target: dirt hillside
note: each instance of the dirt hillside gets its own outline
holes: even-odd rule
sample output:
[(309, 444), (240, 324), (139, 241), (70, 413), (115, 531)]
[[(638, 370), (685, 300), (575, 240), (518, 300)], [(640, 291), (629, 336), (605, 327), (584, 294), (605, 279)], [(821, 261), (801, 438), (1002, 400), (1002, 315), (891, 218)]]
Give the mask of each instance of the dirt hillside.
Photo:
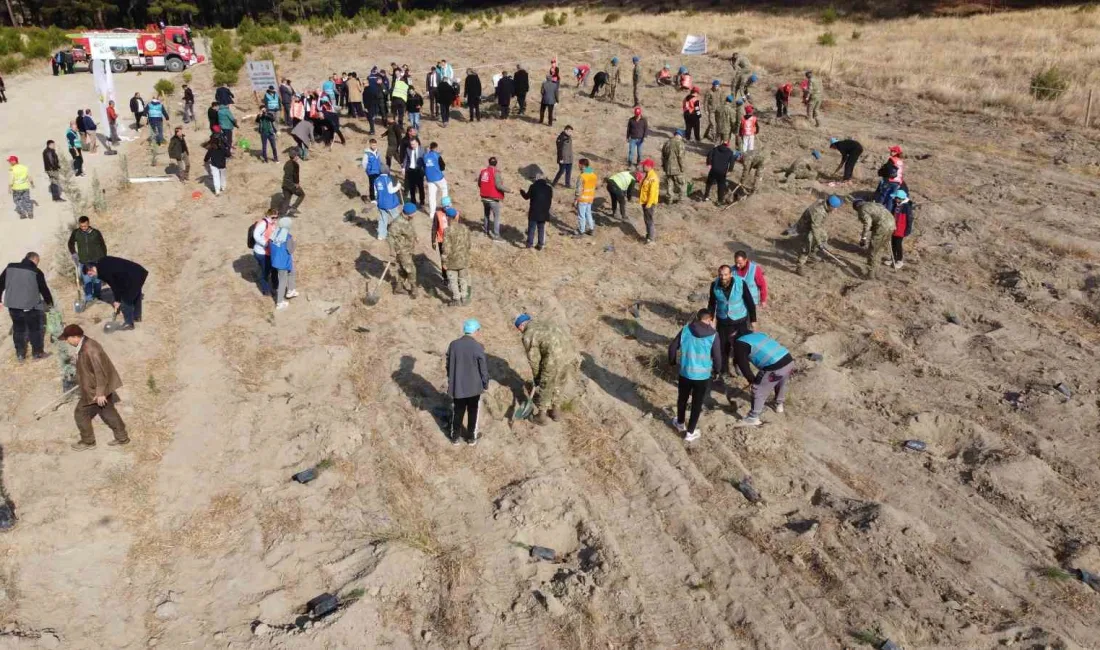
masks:
[[(391, 256), (358, 196), (367, 188), (358, 160), (367, 139), (365, 122), (344, 121), (348, 141), (302, 164), (307, 198), (294, 224), (301, 296), (279, 313), (258, 293), (244, 231), (278, 193), (282, 167), (245, 155), (230, 161), (228, 194), (216, 198), (202, 183), (136, 185), (110, 195), (107, 213), (95, 217), (113, 251), (149, 267), (145, 321), (134, 333), (101, 334), (109, 304), (70, 318), (101, 340), (125, 380), (123, 409), (135, 444), (77, 454), (69, 405), (37, 422), (32, 415), (58, 389), (53, 362), (16, 366), (6, 341), (0, 355), (4, 486), (21, 519), (0, 552), (0, 648), (11, 648), (849, 648), (879, 636), (906, 648), (1100, 648), (1100, 595), (1078, 581), (1044, 577), (1040, 567), (1100, 569), (1099, 372), (1100, 228), (1094, 215), (1097, 179), (1081, 171), (1100, 156), (1095, 134), (1051, 123), (948, 111), (912, 97), (902, 103), (829, 77), (825, 125), (774, 122), (768, 93), (758, 92), (764, 117), (758, 142), (778, 169), (837, 136), (860, 139), (868, 153), (854, 189), (869, 190), (889, 144), (902, 143), (910, 157), (909, 182), (920, 208), (903, 269), (865, 282), (858, 221), (849, 205), (829, 218), (830, 243), (844, 264), (819, 261), (805, 278), (794, 274), (795, 243), (780, 234), (811, 203), (831, 191), (825, 182), (780, 183), (770, 169), (758, 193), (726, 210), (695, 202), (657, 208), (658, 245), (643, 245), (640, 207), (631, 204), (625, 223), (611, 216), (601, 187), (595, 238), (572, 239), (571, 192), (557, 189), (548, 249), (538, 254), (521, 248), (527, 206), (513, 193), (504, 203), (504, 244), (474, 235), (473, 305), (447, 308), (425, 214), (417, 215), (419, 272), (429, 294), (414, 301), (383, 288), (378, 306), (363, 305), (365, 290)], [(676, 377), (664, 361), (667, 342), (703, 303), (693, 297), (742, 248), (766, 269), (772, 297), (757, 326), (789, 347), (799, 363), (785, 416), (767, 412), (762, 429), (736, 429), (746, 395), (715, 388), (698, 443), (685, 445), (669, 424)], [(512, 191), (527, 186), (520, 173), (534, 163), (552, 174), (558, 127), (573, 124), (576, 154), (591, 158), (600, 177), (625, 169), (624, 127), (631, 107), (590, 99), (565, 84), (554, 129), (525, 118), (469, 124), (464, 114), (445, 129), (425, 119), (423, 141), (439, 141), (456, 206), (479, 219), (475, 173), (494, 154)], [(600, 47), (595, 64), (631, 49), (588, 34), (518, 27), (499, 33), (350, 37), (305, 46), (303, 58), (279, 67), (301, 87), (335, 71), (406, 61), (419, 78), (441, 54), (457, 68), (528, 58), (535, 82), (552, 54)], [(507, 418), (529, 370), (511, 319), (522, 309), (566, 327), (579, 354), (575, 397), (562, 422), (542, 428)], [(453, 449), (443, 435), (446, 347), (468, 317), (480, 318), (494, 382), (481, 444)], [(678, 93), (650, 87), (641, 96), (654, 133), (644, 146), (652, 156), (681, 122)], [(347, 603), (327, 618), (295, 627), (308, 601), (328, 591)], [(713, 56), (694, 63), (696, 79), (730, 78), (726, 61)], [(144, 148), (132, 143), (128, 163), (136, 172), (164, 174), (167, 156), (151, 167)], [(752, 505), (731, 484), (749, 475), (765, 499)], [(50, 278), (62, 306), (77, 289), (56, 271)], [(208, 68), (194, 72), (200, 107), (212, 94)], [(300, 486), (289, 476), (324, 461), (318, 480)], [(557, 564), (529, 558), (530, 543), (555, 549)], [(695, 184), (701, 186), (704, 147), (691, 144)], [(797, 79), (795, 68), (770, 72), (763, 85)], [(899, 443), (913, 438), (928, 442), (924, 453), (904, 451)], [(188, 130), (193, 150), (204, 133)]]

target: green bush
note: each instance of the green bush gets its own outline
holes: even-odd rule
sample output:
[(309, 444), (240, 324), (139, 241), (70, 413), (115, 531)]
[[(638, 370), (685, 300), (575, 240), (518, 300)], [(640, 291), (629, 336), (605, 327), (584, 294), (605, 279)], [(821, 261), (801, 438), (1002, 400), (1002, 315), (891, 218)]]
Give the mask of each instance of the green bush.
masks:
[(24, 44), (19, 30), (12, 28), (0, 28), (0, 56), (4, 56), (19, 53), (23, 51)]
[(192, 82), (193, 77), (191, 71), (185, 71), (182, 76), (183, 83), (188, 84)]
[(566, 22), (568, 17), (567, 13), (563, 11), (558, 16), (557, 22), (558, 26), (564, 26)]
[(622, 18), (621, 14), (616, 12), (611, 12), (613, 13), (608, 13), (605, 17), (603, 23), (608, 24), (616, 22)]
[(17, 71), (25, 65), (28, 62), (17, 55), (7, 55), (3, 56), (0, 56), (0, 74), (11, 74)]
[(1030, 92), (1032, 96), (1039, 100), (1048, 101), (1058, 99), (1069, 87), (1070, 83), (1068, 77), (1056, 67), (1053, 66), (1035, 74), (1031, 79)]
[(819, 22), (824, 25), (829, 25), (836, 22), (840, 17), (840, 15), (836, 8), (830, 6), (821, 12), (819, 19)]
[(154, 89), (158, 95), (165, 97), (169, 97), (173, 95), (175, 91), (175, 84), (171, 81), (167, 79), (161, 79), (154, 84)]
[(215, 70), (213, 81), (216, 86), (220, 86), (224, 85), (228, 86), (236, 84), (238, 77), (238, 71), (229, 71)]
[(456, 32), (462, 32), (464, 28), (464, 24), (462, 20), (458, 20), (454, 22), (453, 29)]
[(353, 21), (359, 29), (368, 30), (376, 29), (385, 24), (385, 20), (381, 14), (376, 10), (361, 10), (355, 17)]
[(499, 13), (496, 13), (494, 17), (494, 23), (498, 25), (502, 24), (503, 20), (503, 14)]
[(301, 54), (301, 52), (300, 48), (295, 48), (292, 52), (291, 57), (292, 61), (296, 61), (300, 58)]
[(557, 26), (557, 15), (552, 11), (546, 11), (543, 15), (542, 21), (545, 26), (549, 27), (553, 27)]
[(826, 32), (818, 36), (817, 41), (818, 44), (824, 46), (835, 46), (837, 41), (835, 35), (831, 32)]

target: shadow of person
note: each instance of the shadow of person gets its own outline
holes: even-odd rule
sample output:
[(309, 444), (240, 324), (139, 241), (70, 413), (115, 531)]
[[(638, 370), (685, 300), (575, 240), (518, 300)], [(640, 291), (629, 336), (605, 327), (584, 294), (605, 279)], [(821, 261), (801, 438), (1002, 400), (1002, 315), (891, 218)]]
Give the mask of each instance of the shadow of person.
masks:
[(353, 199), (360, 197), (360, 193), (355, 182), (349, 179), (345, 179), (339, 186), (340, 191), (346, 198)]
[(0, 532), (8, 530), (14, 527), (16, 523), (16, 513), (15, 506), (9, 497), (3, 485), (4, 455), (2, 446), (0, 446)]
[(491, 354), (487, 354), (488, 369), (490, 378), (509, 389), (513, 395), (513, 402), (525, 400), (526, 398), (523, 391), (525, 382), (521, 375), (512, 368), (506, 360)]
[(582, 353), (582, 360), (580, 366), (581, 372), (596, 384), (606, 393), (622, 402), (639, 410), (644, 414), (656, 413), (659, 409), (646, 399), (639, 390), (641, 385), (626, 377), (615, 373), (600, 366), (590, 354)]
[[(369, 280), (377, 280), (383, 271), (385, 266), (386, 260), (382, 259), (371, 254), (365, 250), (361, 250), (355, 261), (355, 268), (360, 275)], [(391, 272), (393, 271), (391, 266)]]
[(431, 414), (440, 428), (440, 433), (446, 436), (449, 430), (450, 412), (450, 397), (444, 392), (437, 390), (433, 384), (415, 372), (416, 359), (409, 355), (403, 355), (400, 360), (399, 368), (392, 374), (392, 378), (408, 398), (411, 405), (420, 410), (425, 411)]
[(682, 326), (694, 318), (694, 312), (690, 311), (686, 311), (668, 302), (647, 300), (639, 300), (638, 304), (658, 317), (672, 322), (678, 326)]

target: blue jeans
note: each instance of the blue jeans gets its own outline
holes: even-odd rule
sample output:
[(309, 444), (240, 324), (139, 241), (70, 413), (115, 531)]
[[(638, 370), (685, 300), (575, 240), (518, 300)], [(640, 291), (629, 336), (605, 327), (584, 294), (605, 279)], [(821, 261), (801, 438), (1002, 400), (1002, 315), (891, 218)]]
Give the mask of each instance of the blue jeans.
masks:
[(259, 285), (261, 292), (265, 295), (270, 294), (271, 290), (270, 277), (271, 273), (270, 258), (267, 254), (259, 254), (254, 252), (254, 257), (258, 265), (259, 271)]
[(410, 126), (419, 130), (420, 126), (420, 119), (421, 115), (420, 112), (409, 112), (408, 114)]
[(640, 164), (642, 159), (642, 151), (643, 139), (628, 139), (628, 164)]
[(149, 125), (156, 140), (157, 144), (162, 144), (164, 140), (163, 131), (163, 118), (157, 117), (149, 117)]
[(378, 240), (384, 240), (387, 238), (388, 230), (388, 224), (395, 221), (399, 216), (399, 208), (387, 209), (379, 208), (378, 235)]
[(573, 165), (572, 163), (559, 163), (559, 168), (551, 185), (556, 185), (563, 175), (565, 178), (565, 184), (568, 188), (571, 184), (571, 173)]
[(267, 162), (267, 150), (269, 143), (271, 148), (273, 160), (278, 163), (278, 156), (276, 142), (276, 137), (274, 133), (266, 135), (261, 134), (262, 152), (262, 159)]
[(578, 203), (578, 231), (582, 233), (585, 232), (593, 232), (595, 226), (592, 211), (593, 203)]
[(87, 303), (99, 297), (102, 284), (98, 277), (92, 277), (81, 272), (81, 277), (83, 285), (84, 298)]

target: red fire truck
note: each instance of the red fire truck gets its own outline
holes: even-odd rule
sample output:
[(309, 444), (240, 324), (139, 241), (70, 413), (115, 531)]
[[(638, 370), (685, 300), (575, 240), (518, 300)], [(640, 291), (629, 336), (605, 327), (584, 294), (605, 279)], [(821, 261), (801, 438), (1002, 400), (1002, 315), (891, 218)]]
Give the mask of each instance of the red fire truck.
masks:
[(109, 58), (112, 73), (120, 73), (130, 69), (165, 69), (171, 72), (179, 72), (192, 65), (202, 62), (204, 58), (196, 55), (190, 27), (184, 26), (164, 26), (149, 25), (143, 30), (131, 30), (121, 29), (83, 32), (69, 35), (73, 43), (72, 52), (75, 64), (89, 64), (93, 58)]

